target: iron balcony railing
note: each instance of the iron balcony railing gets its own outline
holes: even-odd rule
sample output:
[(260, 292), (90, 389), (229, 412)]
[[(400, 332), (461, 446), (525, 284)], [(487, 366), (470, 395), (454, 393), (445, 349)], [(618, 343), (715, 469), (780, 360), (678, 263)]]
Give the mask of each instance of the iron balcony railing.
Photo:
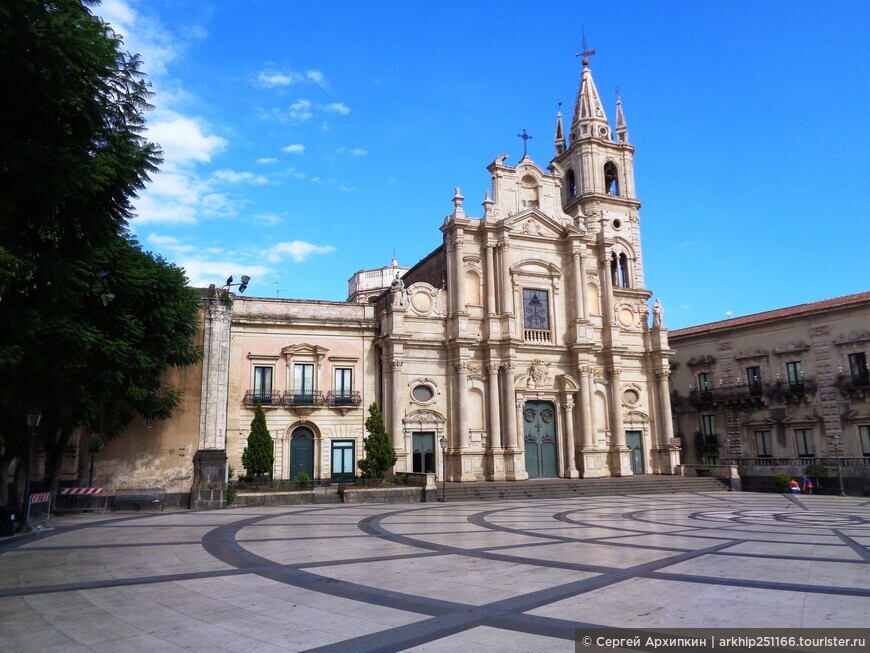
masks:
[(323, 404), (324, 400), (322, 392), (307, 390), (305, 391), (287, 391), (283, 396), (284, 405), (289, 406), (319, 406)]
[(277, 406), (282, 404), (282, 393), (274, 391), (249, 390), (244, 394), (243, 403), (247, 406), (253, 406), (259, 403), (264, 406)]
[(347, 406), (359, 406), (361, 402), (361, 396), (359, 391), (340, 392), (334, 391), (327, 392), (326, 404), (330, 406), (342, 407)]

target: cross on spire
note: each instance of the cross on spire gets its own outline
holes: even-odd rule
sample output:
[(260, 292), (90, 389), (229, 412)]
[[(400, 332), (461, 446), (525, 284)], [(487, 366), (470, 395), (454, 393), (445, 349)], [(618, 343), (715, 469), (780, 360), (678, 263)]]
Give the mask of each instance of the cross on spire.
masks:
[(524, 152), (523, 155), (525, 158), (527, 155), (527, 141), (532, 139), (533, 137), (527, 134), (526, 129), (523, 129), (522, 134), (517, 134), (517, 137), (522, 139), (523, 141)]

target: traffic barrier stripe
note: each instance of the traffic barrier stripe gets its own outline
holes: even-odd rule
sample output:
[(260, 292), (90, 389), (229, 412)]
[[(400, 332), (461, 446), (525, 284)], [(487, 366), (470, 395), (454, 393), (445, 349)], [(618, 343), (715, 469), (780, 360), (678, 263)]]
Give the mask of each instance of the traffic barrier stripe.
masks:
[(51, 492), (43, 492), (43, 493), (30, 494), (30, 504), (50, 502), (51, 498)]
[(98, 495), (103, 493), (103, 488), (97, 487), (82, 487), (78, 488), (62, 488), (58, 491), (59, 495)]

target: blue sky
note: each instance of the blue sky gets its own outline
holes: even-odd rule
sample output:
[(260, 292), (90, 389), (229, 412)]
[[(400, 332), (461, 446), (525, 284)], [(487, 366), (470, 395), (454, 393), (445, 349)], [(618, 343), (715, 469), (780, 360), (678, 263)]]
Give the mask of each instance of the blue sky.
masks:
[(615, 87), (619, 88), (635, 153), (646, 285), (665, 305), (665, 324), (673, 329), (870, 289), (868, 217), (870, 65), (865, 42), (870, 20), (870, 2), (630, 2), (409, 2), (268, 1), (106, 0), (95, 10), (124, 35), (127, 49), (141, 54), (155, 93), (148, 136), (165, 148), (165, 163), (138, 200), (131, 228), (145, 247), (184, 267), (193, 285), (221, 284), (228, 275), (253, 277), (247, 295), (344, 301), (352, 273), (389, 264), (394, 252), (401, 265), (411, 266), (441, 243), (439, 228), (459, 185), (468, 215), (477, 216), (490, 181), (486, 166), (504, 152), (514, 164), (523, 153), (517, 133), (529, 131), (529, 156), (544, 168), (551, 161), (557, 102), (570, 117), (580, 75), (581, 29), (596, 53), (590, 67), (612, 124), (615, 117)]

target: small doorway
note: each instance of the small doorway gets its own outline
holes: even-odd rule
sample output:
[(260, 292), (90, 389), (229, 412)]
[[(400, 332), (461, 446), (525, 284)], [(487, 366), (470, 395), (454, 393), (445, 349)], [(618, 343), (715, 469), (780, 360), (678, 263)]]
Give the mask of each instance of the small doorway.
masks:
[(527, 401), (523, 407), (524, 430), (525, 466), (530, 478), (557, 478), (557, 471), (556, 436), (555, 421), (555, 410), (552, 403), (540, 401)]
[(298, 480), (299, 475), (305, 473), (310, 480), (314, 478), (313, 466), (314, 468), (314, 434), (308, 427), (301, 427), (294, 430), (291, 436), (290, 459), (290, 480)]
[(435, 473), (435, 436), (434, 432), (414, 432), (412, 435), (412, 450), (413, 454), (412, 471), (416, 473)]
[(642, 431), (626, 431), (626, 443), (630, 450), (630, 459), (632, 472), (635, 474), (644, 474), (644, 463), (642, 445)]
[(352, 440), (333, 440), (331, 446), (331, 478), (338, 481), (352, 479), (355, 474), (355, 442)]

